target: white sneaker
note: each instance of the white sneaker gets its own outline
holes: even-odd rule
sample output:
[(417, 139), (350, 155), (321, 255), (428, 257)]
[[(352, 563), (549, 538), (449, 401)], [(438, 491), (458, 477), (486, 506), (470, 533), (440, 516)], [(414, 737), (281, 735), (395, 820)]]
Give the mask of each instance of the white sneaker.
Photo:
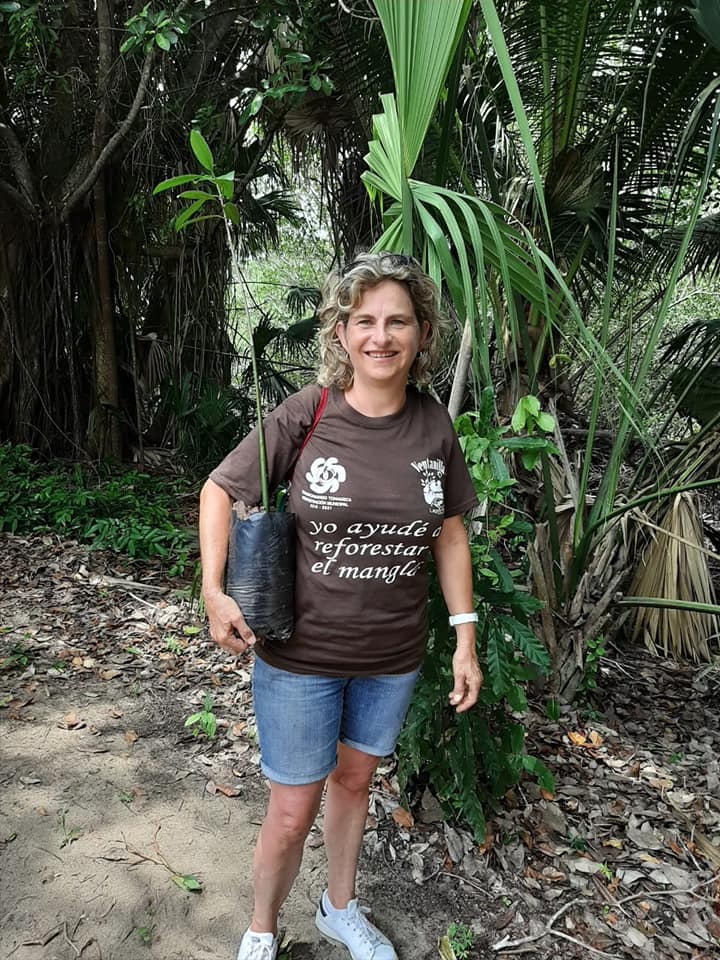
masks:
[(357, 899), (351, 900), (344, 911), (336, 911), (330, 906), (327, 897), (327, 892), (323, 892), (315, 919), (316, 925), (322, 934), (328, 939), (344, 946), (348, 949), (353, 960), (398, 960), (397, 955), (389, 939), (376, 928), (366, 917), (367, 909), (359, 906)]
[(278, 938), (271, 933), (257, 933), (248, 929), (243, 936), (237, 956), (237, 960), (276, 960), (278, 949)]

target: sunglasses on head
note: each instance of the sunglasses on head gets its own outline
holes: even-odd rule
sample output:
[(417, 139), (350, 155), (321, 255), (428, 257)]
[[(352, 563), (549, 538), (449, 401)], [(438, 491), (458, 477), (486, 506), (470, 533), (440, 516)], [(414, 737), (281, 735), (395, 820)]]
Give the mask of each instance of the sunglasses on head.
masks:
[[(379, 263), (382, 270), (385, 267), (393, 268), (406, 267), (414, 267), (422, 269), (419, 263), (414, 257), (405, 254), (387, 253), (379, 256)], [(341, 276), (344, 277), (352, 270), (356, 267), (364, 265), (363, 261), (356, 259), (344, 265), (341, 271)]]

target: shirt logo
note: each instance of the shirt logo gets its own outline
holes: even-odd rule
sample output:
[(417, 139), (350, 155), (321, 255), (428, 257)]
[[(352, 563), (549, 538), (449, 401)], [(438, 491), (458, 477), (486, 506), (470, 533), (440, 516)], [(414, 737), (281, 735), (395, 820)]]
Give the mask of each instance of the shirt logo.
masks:
[(321, 457), (314, 460), (305, 476), (312, 492), (316, 494), (322, 494), (335, 493), (339, 490), (340, 484), (346, 480), (346, 470), (338, 461), (336, 457), (323, 458)]
[(418, 462), (411, 462), (412, 467), (419, 473), (424, 497), (431, 513), (442, 516), (444, 512), (444, 499), (443, 480), (446, 470), (444, 461), (437, 459), (426, 459)]

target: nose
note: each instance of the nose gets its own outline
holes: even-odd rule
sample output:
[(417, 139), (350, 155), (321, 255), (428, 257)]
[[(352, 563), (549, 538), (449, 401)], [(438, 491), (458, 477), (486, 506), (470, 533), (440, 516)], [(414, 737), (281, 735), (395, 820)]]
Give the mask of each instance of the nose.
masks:
[(374, 331), (374, 341), (379, 345), (383, 346), (388, 344), (391, 338), (391, 333), (390, 328), (386, 321), (381, 319), (375, 324)]

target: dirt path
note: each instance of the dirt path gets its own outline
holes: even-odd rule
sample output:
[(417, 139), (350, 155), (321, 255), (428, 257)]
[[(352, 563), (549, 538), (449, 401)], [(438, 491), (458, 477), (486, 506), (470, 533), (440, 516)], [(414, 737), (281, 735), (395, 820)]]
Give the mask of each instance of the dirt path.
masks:
[[(232, 960), (250, 908), (251, 854), (267, 792), (260, 774), (249, 697), (247, 664), (231, 661), (210, 643), (187, 598), (173, 594), (160, 576), (105, 555), (47, 538), (0, 538), (0, 957), (21, 960)], [(400, 810), (390, 767), (384, 770), (373, 795), (360, 874), (360, 895), (373, 905), (375, 920), (397, 943), (400, 960), (438, 957), (437, 942), (454, 920), (476, 932), (468, 958), (510, 956), (492, 947), (501, 940), (539, 935), (527, 948), (538, 958), (591, 956), (585, 943), (613, 957), (710, 958), (720, 943), (720, 906), (712, 872), (720, 865), (720, 720), (713, 679), (636, 655), (631, 662), (607, 661), (602, 718), (568, 714), (558, 725), (531, 714), (531, 745), (557, 773), (558, 797), (543, 798), (533, 783), (524, 783), (494, 820), (491, 841), (480, 849), (465, 832), (442, 823), (437, 805), (426, 791), (410, 819)], [(313, 924), (315, 905), (324, 884), (324, 860), (318, 827), (310, 837), (301, 875), (283, 914), (291, 959), (346, 960), (346, 952), (321, 940)], [(183, 722), (201, 708), (209, 693), (219, 732), (213, 740), (193, 736)], [(539, 937), (552, 914), (569, 903), (550, 934)], [(203, 892), (182, 889), (196, 880)]]

